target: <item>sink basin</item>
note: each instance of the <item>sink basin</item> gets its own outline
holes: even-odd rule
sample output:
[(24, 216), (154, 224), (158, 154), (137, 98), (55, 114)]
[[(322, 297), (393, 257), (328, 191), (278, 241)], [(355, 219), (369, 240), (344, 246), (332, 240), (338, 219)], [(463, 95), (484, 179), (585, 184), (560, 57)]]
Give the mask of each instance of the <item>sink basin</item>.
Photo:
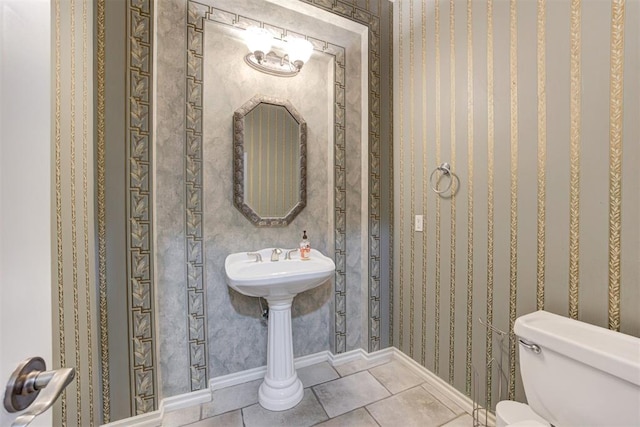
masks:
[(319, 251), (312, 249), (308, 260), (301, 260), (298, 252), (292, 253), (290, 261), (284, 259), (287, 250), (283, 250), (279, 261), (270, 261), (273, 248), (268, 248), (256, 252), (262, 256), (263, 262), (256, 262), (256, 256), (248, 256), (246, 252), (235, 253), (228, 256), (225, 261), (225, 270), (229, 286), (244, 295), (256, 297), (281, 297), (294, 296), (301, 292), (311, 289), (323, 283), (332, 276), (335, 270), (335, 265), (332, 259), (325, 256)]
[(225, 261), (225, 270), (229, 286), (244, 295), (265, 298), (269, 304), (268, 330), (267, 368), (264, 380), (258, 391), (258, 401), (264, 408), (274, 411), (282, 411), (295, 407), (303, 398), (303, 386), (295, 370), (293, 355), (291, 308), (294, 297), (299, 293), (320, 285), (330, 278), (336, 269), (332, 259), (325, 256), (317, 250), (311, 249), (309, 260), (301, 260), (298, 252), (293, 252), (290, 259), (285, 259), (286, 249), (280, 255), (280, 261), (270, 261), (273, 248), (267, 248), (258, 251), (263, 261), (256, 261), (257, 255), (249, 255), (245, 252), (230, 254)]

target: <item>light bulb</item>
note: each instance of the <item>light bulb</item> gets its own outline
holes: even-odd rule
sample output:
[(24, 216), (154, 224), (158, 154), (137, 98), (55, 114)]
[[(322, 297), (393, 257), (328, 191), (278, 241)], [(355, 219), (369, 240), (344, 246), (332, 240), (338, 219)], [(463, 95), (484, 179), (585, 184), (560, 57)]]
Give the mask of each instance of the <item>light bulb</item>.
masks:
[(269, 31), (263, 28), (252, 26), (247, 28), (245, 32), (245, 42), (249, 50), (253, 53), (257, 52), (261, 52), (265, 55), (270, 52), (271, 48), (272, 37)]
[(285, 37), (286, 47), (290, 62), (295, 64), (298, 61), (300, 61), (298, 68), (301, 68), (302, 64), (308, 61), (312, 53), (313, 49), (313, 45), (308, 41), (304, 39), (290, 36)]

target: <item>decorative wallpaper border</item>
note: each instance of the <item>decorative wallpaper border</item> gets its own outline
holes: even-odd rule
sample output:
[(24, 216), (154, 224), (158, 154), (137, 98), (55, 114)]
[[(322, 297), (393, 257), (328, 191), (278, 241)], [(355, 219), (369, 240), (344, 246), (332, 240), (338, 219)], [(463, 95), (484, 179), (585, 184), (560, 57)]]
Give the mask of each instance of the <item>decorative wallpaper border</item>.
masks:
[[(400, 163), (399, 178), (400, 182), (399, 213), (400, 218), (404, 218), (405, 194), (404, 184), (405, 180), (404, 169), (405, 152), (404, 131), (404, 92), (400, 90), (399, 99), (399, 151)], [(404, 251), (400, 251), (399, 256), (399, 273), (400, 277), (399, 284), (399, 312), (404, 313), (404, 264)], [(399, 316), (398, 335), (398, 347), (404, 348), (404, 316)], [(398, 25), (398, 48), (400, 52), (404, 52), (404, 38), (403, 21), (399, 18)], [(399, 63), (399, 86), (404, 87), (404, 64), (402, 60)], [(404, 228), (401, 224), (399, 232), (399, 244), (402, 249), (405, 245), (405, 237)], [(399, 17), (403, 17), (403, 3), (399, 1), (398, 6)]]
[[(427, 261), (428, 257), (428, 232), (422, 232), (422, 246), (424, 253), (422, 259), (421, 294), (421, 325), (427, 325), (427, 280), (429, 269)], [(422, 161), (423, 165), (422, 170), (423, 178), (428, 176), (428, 169), (427, 142), (428, 144), (427, 129), (428, 125), (426, 120), (422, 120), (422, 146), (423, 154)], [(427, 4), (422, 1), (421, 8), (421, 48), (422, 52), (427, 52)], [(423, 211), (427, 210), (429, 189), (428, 180), (422, 179), (422, 207)], [(427, 85), (422, 85), (422, 95), (421, 104), (423, 111), (427, 111)], [(426, 366), (427, 362), (426, 346), (421, 345), (420, 354), (420, 362), (422, 366)], [(422, 55), (421, 68), (421, 72), (423, 76), (427, 75), (426, 55)], [(422, 218), (425, 220), (424, 229), (428, 230), (427, 216)], [(423, 332), (423, 336), (427, 335)]]
[(581, 0), (572, 0), (570, 7), (570, 85), (571, 89), (570, 108), (570, 188), (569, 237), (569, 316), (577, 321), (579, 314), (579, 289), (580, 221), (580, 162), (582, 113), (581, 108), (582, 96), (581, 49), (582, 45), (581, 36)]
[[(128, 23), (128, 82), (127, 141), (128, 211), (127, 238), (128, 292), (132, 300), (129, 310), (131, 329), (129, 333), (131, 342), (130, 357), (132, 407), (135, 414), (147, 412), (157, 406), (157, 385), (153, 297), (152, 230), (153, 206), (151, 196), (151, 127), (152, 25), (152, 4), (150, 0), (129, 0), (127, 5)], [(192, 126), (187, 132), (185, 171), (188, 175), (186, 221), (188, 250), (186, 255), (189, 305), (188, 321), (190, 328), (189, 346), (192, 391), (206, 384), (207, 370), (205, 300), (201, 213), (202, 204), (201, 179), (201, 119), (201, 86), (193, 77), (202, 71), (195, 69), (202, 61), (195, 54), (201, 47), (189, 45), (187, 49), (188, 85), (187, 119)], [(380, 327), (381, 213), (381, 139), (380, 18), (385, 10), (389, 15), (389, 52), (393, 33), (392, 8), (389, 4), (384, 10), (381, 1), (366, 5), (368, 10), (341, 2), (318, 0), (300, 0), (369, 27), (369, 178), (369, 234), (368, 238), (369, 252), (369, 351), (380, 350)], [(345, 106), (345, 53), (343, 47), (310, 38), (316, 49), (335, 56), (336, 78), (335, 86), (336, 114), (335, 192), (336, 304), (335, 352), (346, 351), (346, 237)], [(97, 0), (97, 45), (98, 111), (97, 115), (98, 221), (98, 243), (101, 343), (103, 402), (103, 421), (108, 423), (110, 408), (109, 395), (108, 334), (106, 323), (106, 264), (104, 226), (104, 183), (101, 191), (100, 183), (104, 176), (104, 83), (99, 83), (104, 77), (104, 0)], [(225, 24), (233, 14), (212, 8), (205, 18)], [(187, 23), (188, 36), (192, 36), (197, 25), (202, 23), (202, 16)], [(389, 234), (389, 269), (392, 269), (393, 239)], [(389, 300), (393, 301), (392, 275), (389, 279)], [(386, 141), (390, 158), (394, 155), (392, 141)], [(390, 341), (392, 340), (393, 319), (389, 319)], [(187, 43), (202, 41), (199, 35)], [(390, 60), (388, 73), (392, 76), (392, 64)], [(392, 100), (392, 84), (387, 95)], [(392, 109), (389, 109), (389, 119), (393, 117)], [(388, 190), (393, 195), (393, 185)]]
[[(343, 1), (323, 0), (300, 0), (368, 27), (369, 33), (369, 65), (369, 130), (368, 169), (369, 173), (368, 226), (368, 265), (369, 269), (368, 282), (368, 315), (369, 337), (368, 350), (372, 352), (380, 349), (380, 329), (381, 315), (380, 308), (381, 264), (382, 260), (381, 247), (381, 211), (382, 207), (381, 198), (381, 176), (382, 172), (381, 161), (381, 91), (381, 33), (380, 24), (382, 12), (382, 2), (367, 2), (367, 10)], [(344, 351), (346, 347), (336, 346), (336, 353)], [(389, 289), (393, 290), (392, 277), (389, 277)], [(391, 137), (386, 143), (393, 146)], [(390, 329), (392, 330), (392, 319), (390, 319)], [(338, 242), (336, 238), (336, 251), (338, 248)], [(338, 298), (336, 298), (336, 307), (338, 307)], [(390, 268), (393, 260), (389, 259)], [(385, 2), (391, 10), (390, 3)], [(393, 75), (390, 70), (390, 80)]]
[(106, 76), (105, 61), (106, 46), (105, 33), (105, 0), (97, 0), (96, 5), (96, 134), (96, 199), (98, 262), (98, 288), (99, 320), (102, 397), (102, 423), (109, 423), (111, 410), (110, 405), (110, 376), (108, 332), (107, 285), (106, 246), (106, 172), (105, 95)]
[[(436, 196), (435, 241), (436, 239), (435, 250), (435, 299), (434, 346), (434, 372), (439, 375), (440, 337), (440, 312), (441, 290), (441, 226), (442, 222), (441, 207), (441, 198)], [(435, 93), (435, 110), (436, 124), (435, 128), (436, 158), (436, 164), (441, 164), (442, 159), (441, 116), (441, 79), (440, 24), (440, 5), (439, 0), (435, 0), (434, 8), (435, 20), (434, 32), (435, 46), (435, 68), (434, 75), (436, 84)]]
[(536, 275), (537, 279), (536, 294), (536, 306), (538, 310), (544, 309), (545, 272), (546, 246), (545, 242), (546, 236), (546, 155), (547, 133), (546, 92), (546, 0), (537, 0), (537, 98), (537, 123), (538, 127), (537, 164), (537, 254)]
[(467, 274), (466, 339), (465, 393), (471, 397), (472, 389), (472, 372), (473, 310), (474, 266), (474, 164), (474, 92), (473, 77), (474, 73), (473, 62), (473, 10), (472, 3), (470, 0), (467, 4), (467, 19), (466, 23), (467, 31), (467, 167), (468, 171), (467, 184)]
[[(64, 265), (63, 236), (62, 197), (62, 170), (61, 166), (62, 154), (62, 134), (61, 123), (62, 115), (61, 88), (62, 84), (61, 77), (61, 12), (60, 1), (55, 1), (54, 5), (55, 23), (54, 29), (55, 37), (55, 107), (54, 132), (55, 180), (56, 231), (56, 250), (57, 298), (58, 308), (57, 312), (58, 342), (58, 355), (60, 366), (66, 366), (65, 318), (64, 301)], [(65, 423), (67, 418), (67, 397), (65, 392), (61, 397), (60, 404), (60, 419)]]
[(203, 81), (204, 28), (202, 17), (193, 3), (189, 1), (186, 32), (187, 36), (187, 76), (186, 83), (187, 91), (186, 110), (185, 167), (185, 221), (185, 262), (187, 267), (186, 288), (188, 304), (187, 316), (188, 328), (188, 347), (190, 366), (190, 382), (192, 391), (204, 389), (207, 385), (207, 368), (206, 297), (206, 291), (203, 225), (203, 179), (202, 175), (203, 153), (202, 107)]
[[(517, 37), (518, 25), (517, 0), (510, 0), (509, 38), (510, 44), (509, 66), (510, 84), (510, 189), (510, 247), (509, 251), (510, 257), (509, 278), (509, 334), (513, 336), (513, 329), (517, 314), (516, 312), (518, 281), (518, 162), (519, 134), (518, 111), (518, 41)], [(508, 398), (511, 400), (515, 399), (516, 355), (516, 339), (509, 339), (509, 377)]]
[[(346, 61), (344, 48), (318, 39), (307, 37), (317, 51), (335, 56), (334, 88), (335, 110), (334, 129), (334, 160), (335, 182), (334, 186), (335, 244), (335, 343), (336, 353), (346, 352), (346, 299), (347, 295), (346, 278), (346, 165), (345, 161), (346, 151), (346, 131), (345, 127)], [(191, 156), (187, 163), (202, 164), (202, 154), (201, 132), (202, 122), (202, 100), (204, 40), (204, 20), (233, 27), (251, 24), (269, 28), (275, 37), (284, 38), (290, 30), (254, 20), (220, 9), (194, 1), (188, 1), (187, 40), (187, 120), (191, 122), (187, 127), (187, 156)], [(191, 192), (194, 205), (202, 205), (202, 190)], [(201, 134), (196, 135), (196, 124)], [(202, 226), (200, 220), (200, 231)]]
[[(394, 313), (394, 288), (393, 284), (394, 272), (394, 214), (394, 208), (395, 193), (393, 180), (394, 150), (394, 145), (392, 141), (387, 148), (389, 178), (388, 211), (388, 236), (389, 242), (387, 263), (388, 271), (388, 287), (387, 291), (389, 300), (388, 303), (388, 346), (394, 346), (393, 333), (394, 327), (393, 323)], [(387, 100), (389, 105), (393, 105), (393, 41), (394, 23), (393, 10), (391, 7), (389, 11), (387, 38), (388, 36), (389, 55), (392, 59), (388, 65), (388, 79), (391, 83), (388, 86)], [(393, 141), (393, 135), (394, 117), (393, 108), (390, 108), (388, 117), (389, 123), (389, 139)], [(372, 330), (370, 333), (370, 340), (369, 351), (372, 351), (372, 344), (377, 340), (376, 349), (380, 349), (380, 334), (374, 335)], [(372, 317), (372, 323), (375, 321), (380, 322), (380, 316), (378, 315), (377, 320)], [(378, 294), (378, 306), (380, 296)], [(379, 257), (382, 258), (381, 252)]]
[[(456, 198), (455, 183), (452, 182), (453, 191), (451, 191), (450, 204), (450, 246), (449, 309), (451, 314), (449, 317), (449, 382), (453, 384), (454, 376), (455, 348), (455, 317), (456, 295)], [(457, 170), (456, 157), (456, 83), (455, 77), (456, 73), (455, 59), (456, 57), (455, 44), (455, 0), (449, 0), (449, 55), (450, 83), (450, 165), (453, 170)]]
[[(487, 253), (486, 263), (487, 267), (486, 296), (486, 324), (493, 325), (494, 305), (494, 284), (495, 274), (494, 270), (495, 250), (494, 242), (495, 238), (495, 127), (495, 84), (494, 61), (495, 57), (494, 44), (494, 31), (493, 0), (487, 0), (487, 31), (486, 35), (487, 51), (487, 162)], [(485, 385), (486, 407), (492, 407), (492, 394), (493, 370), (489, 369), (486, 374)], [(493, 330), (487, 327), (485, 341), (485, 361), (493, 360)]]
[(622, 160), (623, 138), (624, 64), (624, 44), (625, 0), (612, 0), (612, 7), (610, 53), (610, 94), (609, 165), (609, 277), (608, 326), (611, 330), (620, 331), (621, 316), (620, 312), (621, 270), (622, 190)]
[(127, 58), (127, 84), (126, 145), (126, 177), (127, 247), (127, 290), (129, 297), (129, 360), (131, 376), (132, 411), (134, 415), (142, 414), (156, 409), (158, 401), (155, 352), (154, 287), (153, 245), (152, 154), (151, 132), (152, 128), (152, 75), (153, 71), (152, 20), (153, 12), (151, 0), (130, 0), (127, 9), (127, 31), (128, 35)]

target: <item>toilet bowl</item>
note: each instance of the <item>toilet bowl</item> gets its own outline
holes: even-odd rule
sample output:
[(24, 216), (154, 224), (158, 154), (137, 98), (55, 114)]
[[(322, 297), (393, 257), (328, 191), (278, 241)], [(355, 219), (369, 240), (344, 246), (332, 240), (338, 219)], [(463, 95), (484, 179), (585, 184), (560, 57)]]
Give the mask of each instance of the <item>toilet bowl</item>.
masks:
[(496, 408), (496, 427), (533, 425), (538, 426), (640, 426), (640, 339), (593, 325), (542, 311), (538, 311), (518, 318), (513, 328), (518, 340), (521, 375), (528, 404), (509, 401), (499, 402)]
[(526, 404), (513, 401), (502, 401), (497, 404), (496, 411), (496, 427), (513, 427), (517, 426), (522, 427), (550, 427), (550, 424), (537, 414)]

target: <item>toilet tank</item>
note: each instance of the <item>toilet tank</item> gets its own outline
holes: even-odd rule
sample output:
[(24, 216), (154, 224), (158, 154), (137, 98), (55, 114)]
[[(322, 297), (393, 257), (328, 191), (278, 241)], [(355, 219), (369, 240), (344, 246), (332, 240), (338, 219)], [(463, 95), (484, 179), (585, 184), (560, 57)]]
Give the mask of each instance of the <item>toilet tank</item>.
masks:
[(513, 329), (518, 339), (540, 346), (539, 354), (519, 344), (520, 369), (528, 403), (533, 410), (555, 426), (640, 426), (640, 339), (596, 326), (543, 311), (538, 311), (518, 318)]

